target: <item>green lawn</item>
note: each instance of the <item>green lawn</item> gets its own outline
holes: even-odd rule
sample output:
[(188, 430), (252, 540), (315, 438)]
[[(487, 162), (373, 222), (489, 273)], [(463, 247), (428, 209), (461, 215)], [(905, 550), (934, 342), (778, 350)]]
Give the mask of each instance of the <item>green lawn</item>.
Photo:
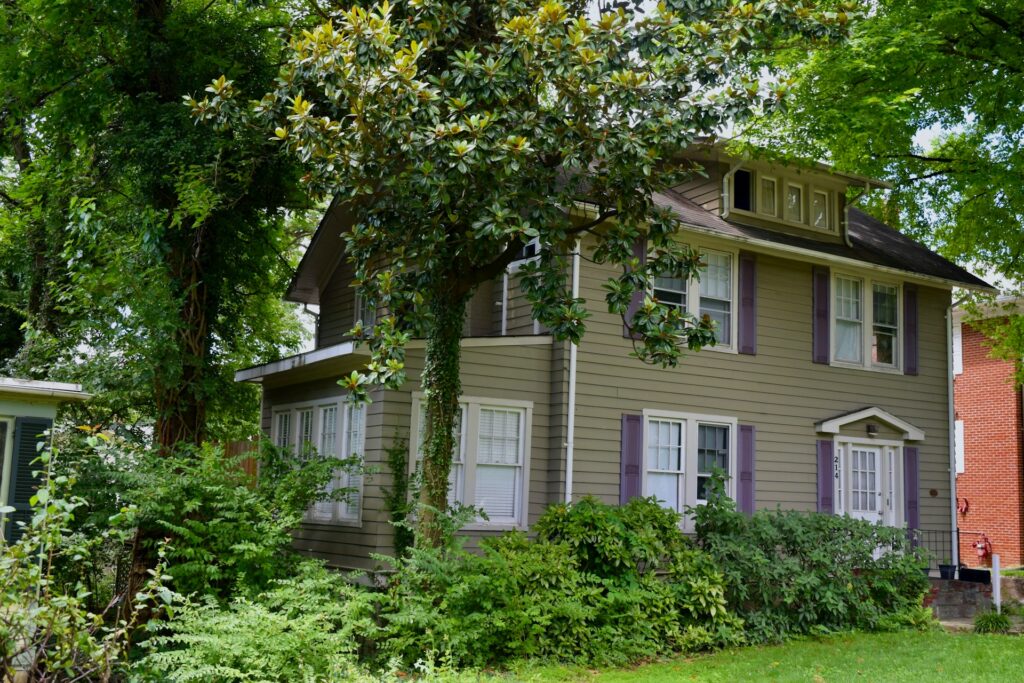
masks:
[(850, 681), (922, 682), (939, 681), (1024, 681), (1024, 638), (1016, 636), (933, 633), (908, 632), (892, 634), (855, 634), (797, 641), (778, 646), (733, 649), (704, 656), (683, 658), (626, 669), (596, 671), (584, 668), (554, 667), (520, 671), (507, 678), (542, 683), (561, 681), (592, 681), (596, 683), (694, 681), (724, 682), (745, 681), (772, 681), (826, 683)]

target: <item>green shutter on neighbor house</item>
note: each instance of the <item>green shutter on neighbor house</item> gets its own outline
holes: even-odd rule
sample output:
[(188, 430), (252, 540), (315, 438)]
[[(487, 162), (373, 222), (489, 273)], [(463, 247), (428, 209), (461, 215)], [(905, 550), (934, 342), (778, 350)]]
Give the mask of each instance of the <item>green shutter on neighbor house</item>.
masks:
[(26, 524), (31, 520), (32, 514), (30, 499), (35, 495), (39, 482), (39, 477), (33, 475), (33, 470), (40, 469), (39, 464), (35, 462), (39, 455), (37, 444), (44, 439), (43, 434), (52, 427), (52, 420), (33, 417), (20, 417), (15, 420), (14, 441), (11, 457), (9, 494), (7, 504), (14, 508), (14, 512), (7, 515), (4, 531), (4, 538), (10, 543), (16, 542), (21, 536), (21, 527), (18, 522)]

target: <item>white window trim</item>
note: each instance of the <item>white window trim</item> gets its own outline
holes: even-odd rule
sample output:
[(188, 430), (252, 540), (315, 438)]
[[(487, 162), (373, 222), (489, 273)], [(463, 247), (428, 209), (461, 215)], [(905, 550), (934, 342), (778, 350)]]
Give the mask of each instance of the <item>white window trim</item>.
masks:
[[(730, 255), (730, 286), (731, 290), (730, 309), (730, 319), (731, 339), (727, 345), (720, 342), (713, 346), (705, 346), (700, 350), (734, 354), (738, 354), (738, 345), (737, 341), (738, 331), (738, 311), (739, 307), (738, 276), (739, 250), (734, 248), (725, 248), (698, 243), (694, 245), (687, 245), (694, 251), (699, 254), (706, 251)], [(686, 284), (686, 305), (685, 310), (700, 318), (700, 284), (698, 278), (692, 276)], [(650, 294), (653, 295), (653, 286)]]
[[(290, 446), (298, 452), (299, 444), (298, 416), (304, 410), (313, 410), (313, 420), (310, 440), (314, 448), (318, 448), (322, 432), (321, 416), (323, 407), (337, 407), (338, 411), (336, 439), (336, 452), (333, 457), (341, 457), (346, 447), (345, 441), (349, 432), (350, 412), (347, 408), (349, 403), (345, 395), (338, 395), (315, 400), (275, 405), (271, 409), (271, 443), (278, 446), (278, 416), (286, 413), (290, 415)], [(311, 508), (306, 513), (305, 522), (311, 524), (334, 525), (362, 528), (362, 516), (364, 505), (364, 477), (357, 475), (358, 483), (353, 487), (358, 491), (358, 509), (355, 517), (342, 513), (345, 504), (340, 502), (333, 504), (332, 516), (330, 520), (316, 519), (312, 517)], [(367, 426), (364, 414), (363, 437), (360, 456), (364, 464), (366, 459), (365, 449)], [(343, 484), (343, 488), (347, 488), (351, 482), (347, 479)]]
[[(7, 429), (5, 443), (0, 444), (0, 450), (3, 454), (3, 461), (0, 467), (0, 506), (10, 505), (9, 497), (10, 493), (9, 489), (12, 476), (15, 421), (14, 416), (0, 416), (0, 422), (6, 423)], [(6, 522), (6, 515), (0, 515), (0, 538), (2, 538), (4, 526)]]
[[(903, 374), (905, 326), (903, 316), (903, 286), (901, 282), (883, 278), (875, 278), (842, 271), (833, 271), (831, 275), (829, 298), (830, 326), (830, 348), (829, 352), (830, 366), (893, 374)], [(836, 327), (836, 282), (838, 278), (856, 280), (861, 283), (862, 333), (861, 345), (862, 361), (858, 363), (837, 360), (835, 351), (837, 342)], [(873, 286), (876, 284), (895, 287), (897, 298), (897, 338), (895, 347), (896, 365), (876, 364), (871, 359), (872, 338), (874, 322)]]
[[(697, 485), (697, 437), (699, 425), (725, 426), (729, 428), (729, 477), (725, 484), (725, 492), (731, 499), (736, 500), (736, 482), (738, 478), (738, 418), (731, 416), (713, 415), (652, 409), (643, 409), (643, 418), (642, 459), (642, 493), (644, 497), (652, 495), (648, 489), (648, 424), (651, 419), (675, 420), (684, 422), (685, 428), (683, 443), (684, 465), (683, 469), (685, 492), (683, 506), (704, 504), (696, 499)], [(681, 526), (690, 532), (693, 528), (693, 520), (684, 516)]]
[[(881, 523), (886, 526), (900, 528), (906, 523), (904, 510), (905, 506), (903, 454), (905, 442), (901, 440), (838, 436), (833, 439), (833, 490), (834, 510), (840, 515), (851, 515), (847, 493), (851, 490), (849, 478), (851, 472), (847, 465), (847, 454), (852, 447), (878, 448), (882, 456), (878, 466), (878, 471), (882, 477), (883, 509)], [(891, 458), (893, 477), (889, 478), (886, 460)]]
[(353, 326), (361, 324), (364, 329), (371, 327), (376, 324), (376, 311), (373, 312), (369, 321), (363, 319), (364, 308), (365, 304), (363, 295), (358, 291), (356, 291), (353, 303)]
[[(463, 505), (475, 505), (475, 501), (469, 499), (475, 492), (477, 446), (479, 437), (479, 412), (481, 408), (518, 409), (523, 410), (523, 421), (521, 425), (523, 462), (519, 490), (515, 492), (519, 505), (517, 518), (513, 521), (505, 520), (496, 521), (479, 518), (462, 528), (466, 530), (526, 530), (528, 526), (529, 506), (533, 403), (529, 401), (469, 396), (461, 396), (459, 402), (465, 411), (466, 420), (465, 433), (466, 448), (463, 454)], [(423, 399), (423, 392), (412, 392), (412, 398), (409, 446), (409, 474), (414, 475), (419, 462), (418, 439), (420, 428), (420, 404)]]

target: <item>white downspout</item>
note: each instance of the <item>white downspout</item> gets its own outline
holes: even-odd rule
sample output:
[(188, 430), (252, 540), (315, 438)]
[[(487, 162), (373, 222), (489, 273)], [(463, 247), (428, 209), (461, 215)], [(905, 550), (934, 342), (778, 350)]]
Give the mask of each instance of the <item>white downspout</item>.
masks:
[(967, 299), (966, 295), (948, 305), (946, 312), (947, 327), (946, 332), (947, 357), (948, 426), (949, 432), (948, 438), (949, 458), (950, 497), (952, 564), (959, 567), (959, 540), (957, 530), (956, 449), (954, 387), (953, 358), (953, 309)]
[[(567, 416), (566, 464), (565, 503), (572, 504), (573, 474), (575, 414), (576, 400), (576, 377), (578, 345), (570, 341), (569, 354), (568, 383)], [(571, 296), (574, 300), (579, 297), (580, 241), (577, 238), (572, 256)]]
[(730, 181), (735, 173), (742, 168), (742, 163), (738, 163), (727, 171), (723, 176), (722, 185), (722, 202), (721, 217), (726, 220), (730, 214), (731, 202)]

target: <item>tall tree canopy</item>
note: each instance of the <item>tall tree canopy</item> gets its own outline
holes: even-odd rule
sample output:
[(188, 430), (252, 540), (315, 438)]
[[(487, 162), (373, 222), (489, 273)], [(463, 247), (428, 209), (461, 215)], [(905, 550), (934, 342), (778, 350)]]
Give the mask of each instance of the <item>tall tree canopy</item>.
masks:
[(871, 13), (855, 25), (849, 42), (816, 52), (808, 60), (799, 52), (793, 74), (798, 82), (788, 109), (754, 127), (755, 140), (809, 159), (824, 159), (843, 169), (892, 181), (893, 190), (880, 196), (872, 208), (883, 218), (932, 243), (950, 257), (994, 271), (1015, 282), (1024, 280), (1024, 79), (1024, 5), (1014, 0), (882, 0), (871, 4)]
[[(284, 2), (246, 3), (203, 0), (73, 0), (57, 3), (34, 0), (0, 2), (0, 312), (8, 353), (19, 345), (9, 371), (31, 376), (84, 381), (98, 396), (90, 416), (96, 422), (137, 418), (153, 426), (162, 446), (249, 433), (255, 428), (255, 391), (233, 384), (232, 373), (239, 365), (268, 359), (299, 338), (295, 318), (279, 301), (291, 269), (297, 239), (307, 232), (299, 213), (310, 206), (305, 193), (297, 192), (298, 168), (293, 161), (267, 150), (265, 136), (245, 131), (218, 132), (196, 125), (180, 98), (222, 72), (249, 89), (269, 88), (283, 54), (279, 32), (303, 15)], [(8, 322), (26, 323), (24, 336), (8, 340)]]
[[(459, 392), (459, 342), (468, 298), (479, 284), (500, 274), (529, 240), (539, 240), (539, 260), (521, 272), (535, 315), (558, 338), (577, 342), (584, 332), (587, 302), (570, 296), (567, 259), (575, 240), (588, 233), (598, 240), (592, 259), (619, 266), (620, 275), (607, 281), (607, 307), (625, 317), (633, 292), (646, 291), (654, 274), (673, 270), (686, 277), (697, 270), (697, 257), (676, 242), (677, 220), (654, 205), (652, 195), (697, 171), (679, 155), (699, 136), (707, 136), (773, 106), (786, 91), (783, 83), (764, 78), (768, 48), (799, 41), (824, 42), (843, 32), (849, 7), (794, 0), (742, 3), (729, 0), (669, 0), (646, 12), (628, 2), (596, 14), (584, 2), (413, 0), (392, 5), (386, 0), (337, 12), (332, 21), (292, 36), (276, 86), (249, 113), (306, 167), (312, 192), (342, 197), (356, 218), (346, 243), (362, 294), (386, 311), (367, 334), (373, 357), (367, 372), (343, 381), (357, 395), (370, 383), (399, 384), (404, 380), (403, 344), (413, 334), (427, 337), (423, 382), (426, 410), (421, 526), (431, 538), (435, 510), (444, 510)], [(639, 339), (636, 355), (648, 362), (675, 365), (682, 347), (699, 347), (713, 341), (711, 323), (648, 300), (627, 322)], [(211, 96), (189, 102), (198, 118), (237, 130), (245, 127), (245, 110), (236, 93), (252, 91), (223, 78), (210, 86)], [(644, 238), (651, 255), (643, 264), (633, 247)]]

